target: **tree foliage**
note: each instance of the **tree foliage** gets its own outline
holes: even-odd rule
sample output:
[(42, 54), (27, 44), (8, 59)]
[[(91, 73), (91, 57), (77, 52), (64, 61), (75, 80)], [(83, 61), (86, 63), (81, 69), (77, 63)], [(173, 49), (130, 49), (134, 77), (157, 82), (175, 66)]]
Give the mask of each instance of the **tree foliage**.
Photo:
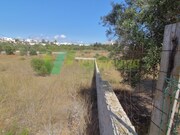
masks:
[(15, 49), (14, 46), (6, 45), (5, 47), (4, 45), (4, 50), (5, 50), (7, 55), (11, 55), (14, 54)]
[[(180, 21), (180, 1), (176, 0), (125, 0), (125, 3), (112, 3), (112, 10), (106, 16), (102, 17), (102, 22), (104, 26), (108, 27), (107, 34), (110, 37), (115, 37), (120, 44), (114, 45), (112, 52), (112, 56), (116, 59), (118, 59), (120, 54), (124, 47), (122, 46), (128, 46), (130, 49), (134, 48), (138, 49), (143, 47), (143, 51), (147, 53), (142, 54), (144, 66), (148, 70), (155, 67), (160, 60), (160, 53), (162, 45), (164, 29), (165, 25), (173, 23)], [(130, 53), (125, 53), (128, 55)]]
[(37, 55), (37, 53), (35, 49), (33, 48), (31, 48), (29, 52), (30, 55)]
[(27, 49), (26, 47), (23, 47), (19, 49), (21, 57), (22, 56), (27, 55), (28, 50)]
[(72, 44), (73, 45), (62, 45), (48, 44), (48, 43), (45, 45), (40, 44), (36, 44), (32, 46), (27, 44), (17, 43), (0, 42), (0, 49), (2, 46), (2, 51), (4, 51), (5, 46), (14, 46), (12, 47), (16, 50), (19, 50), (23, 52), (26, 51), (33, 52), (31, 53), (36, 54), (35, 51), (39, 51), (41, 54), (44, 53), (51, 54), (51, 52), (65, 51), (78, 50), (110, 50), (112, 46), (110, 46), (106, 44), (102, 44), (98, 43), (92, 44), (88, 46), (83, 45), (85, 46), (76, 45)]

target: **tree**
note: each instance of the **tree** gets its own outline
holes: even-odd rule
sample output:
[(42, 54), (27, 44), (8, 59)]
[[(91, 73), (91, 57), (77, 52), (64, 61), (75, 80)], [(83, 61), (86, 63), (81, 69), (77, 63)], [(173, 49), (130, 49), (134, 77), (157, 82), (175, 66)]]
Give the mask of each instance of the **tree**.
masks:
[(20, 51), (20, 55), (22, 56), (27, 55), (27, 48), (23, 47), (19, 49)]
[(164, 29), (165, 25), (173, 23), (180, 21), (180, 1), (174, 0), (135, 0), (137, 1), (131, 0), (125, 0), (125, 4), (112, 4), (112, 11), (108, 14), (102, 18), (103, 27), (104, 26), (108, 27), (107, 34), (109, 36), (116, 37), (120, 45), (114, 46), (113, 53), (114, 58), (118, 59), (118, 55), (122, 50), (123, 46), (129, 46), (131, 50), (131, 48), (139, 48), (143, 47), (146, 54), (142, 54), (144, 66), (144, 68), (148, 70), (154, 68), (160, 61), (160, 53), (162, 45)]
[(44, 39), (41, 40), (42, 43), (46, 43), (46, 40)]
[(15, 37), (15, 42), (18, 43), (20, 43), (20, 39), (16, 38)]
[(4, 50), (5, 50), (7, 55), (11, 55), (14, 54), (15, 49), (14, 46), (10, 45), (6, 45), (4, 48)]
[(31, 48), (29, 52), (30, 55), (37, 55), (37, 53), (35, 49)]
[(55, 45), (57, 42), (57, 40), (54, 40)]

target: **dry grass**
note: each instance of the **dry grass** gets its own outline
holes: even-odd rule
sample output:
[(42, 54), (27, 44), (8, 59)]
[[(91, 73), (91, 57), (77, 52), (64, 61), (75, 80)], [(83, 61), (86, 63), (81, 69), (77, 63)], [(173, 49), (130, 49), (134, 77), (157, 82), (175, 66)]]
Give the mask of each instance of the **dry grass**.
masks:
[(94, 58), (98, 56), (108, 56), (109, 54), (109, 52), (105, 50), (82, 50), (84, 51), (80, 50), (82, 51), (77, 51), (76, 53), (76, 57), (80, 57), (93, 58), (94, 56)]
[[(121, 83), (123, 79), (120, 72), (116, 70), (115, 66), (114, 65), (112, 60), (107, 61), (103, 61), (99, 60), (97, 61), (98, 65), (99, 69), (100, 69), (101, 75), (103, 79), (108, 81), (112, 85), (113, 89), (125, 89), (129, 91), (132, 91), (132, 89), (130, 85), (123, 84)], [(94, 58), (98, 55), (99, 56), (103, 56), (107, 57), (109, 56), (109, 52), (105, 50), (85, 50), (83, 51), (77, 51), (76, 56), (77, 57), (84, 57), (91, 58), (95, 57)]]
[[(60, 75), (41, 77), (35, 75), (30, 66), (31, 57), (9, 56), (4, 56), (0, 55), (0, 134), (5, 135), (27, 135), (26, 132), (33, 135), (99, 135), (97, 112), (96, 95), (95, 90), (92, 86), (93, 67), (91, 62), (82, 61), (78, 62), (64, 62), (66, 63), (63, 67)], [(129, 85), (121, 84), (122, 78), (120, 72), (116, 70), (116, 69), (111, 61), (98, 61), (98, 65), (103, 79), (109, 81), (115, 91), (118, 98), (126, 112), (140, 134), (145, 134), (147, 131), (150, 118), (152, 98), (150, 89), (151, 85), (148, 80), (144, 80), (143, 84), (134, 89)], [(84, 57), (94, 57), (98, 54), (101, 56), (107, 56), (109, 52), (103, 51), (93, 51), (89, 50), (87, 51), (78, 51), (75, 56)]]
[(45, 77), (35, 76), (30, 66), (30, 62), (31, 58), (27, 57), (23, 58), (19, 56), (0, 56), (0, 134), (7, 135), (12, 135), (16, 134), (21, 135), (28, 133), (34, 135), (74, 135), (85, 134), (88, 125), (91, 121), (88, 115), (90, 111), (89, 105), (90, 101), (86, 98), (84, 98), (79, 94), (84, 88), (89, 89), (91, 88), (91, 83), (93, 72), (93, 70), (86, 69), (85, 67), (81, 66), (77, 63), (73, 63), (72, 65), (64, 65), (61, 71), (61, 74), (52, 76)]
[(104, 62), (99, 60), (97, 61), (98, 65), (99, 69), (100, 69), (101, 75), (103, 79), (103, 80), (107, 80), (111, 85), (113, 89), (123, 89), (128, 91), (132, 91), (132, 87), (129, 85), (122, 83), (121, 83), (123, 79), (120, 72), (117, 70), (116, 69), (111, 60), (109, 61)]
[[(143, 80), (134, 88), (133, 88), (127, 83), (122, 83), (123, 79), (120, 71), (116, 70), (111, 60), (107, 60), (103, 61), (99, 60), (97, 62), (103, 79), (108, 81), (111, 85), (114, 90), (114, 91), (125, 111), (133, 124), (136, 128), (136, 131), (141, 135), (147, 134), (151, 116), (152, 106), (152, 86), (154, 86), (155, 81), (152, 81), (152, 76), (148, 76)], [(93, 56), (94, 54), (93, 52), (89, 52), (88, 55), (83, 54), (82, 56)], [(106, 56), (108, 55), (103, 55)]]

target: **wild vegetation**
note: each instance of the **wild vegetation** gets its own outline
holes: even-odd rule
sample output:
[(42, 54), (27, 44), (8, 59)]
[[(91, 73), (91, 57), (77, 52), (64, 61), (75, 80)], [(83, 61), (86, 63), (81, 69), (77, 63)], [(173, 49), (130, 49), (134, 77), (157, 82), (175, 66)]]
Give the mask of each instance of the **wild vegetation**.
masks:
[(62, 45), (58, 46), (58, 45), (51, 43), (53, 44), (48, 44), (48, 43), (44, 46), (40, 44), (31, 45), (19, 43), (2, 42), (0, 42), (0, 52), (5, 51), (7, 51), (7, 54), (12, 54), (16, 51), (20, 51), (20, 54), (23, 55), (27, 55), (28, 50), (31, 56), (32, 55), (37, 55), (37, 51), (42, 54), (47, 53), (47, 54), (51, 54), (53, 52), (57, 52), (61, 51), (64, 52), (68, 51), (89, 50), (110, 50), (111, 46), (99, 43), (97, 43), (87, 46), (71, 45)]
[[(117, 38), (117, 43), (111, 46), (97, 43), (89, 46), (67, 45), (58, 46), (52, 43), (48, 43), (44, 46), (37, 44), (32, 46), (20, 43), (0, 43), (0, 52), (5, 51), (7, 55), (0, 55), (0, 106), (0, 134), (7, 135), (39, 135), (44, 134), (53, 135), (60, 134), (64, 135), (75, 134), (98, 134), (98, 130), (96, 98), (96, 94), (94, 89), (92, 80), (94, 67), (93, 62), (89, 61), (74, 61), (74, 56), (83, 57), (92, 57), (96, 58), (102, 77), (110, 82), (124, 109), (135, 126), (138, 134), (147, 134), (150, 120), (150, 116), (152, 108), (153, 88), (153, 84), (156, 78), (153, 79), (151, 72), (158, 68), (163, 38), (163, 34), (165, 25), (176, 22), (180, 20), (179, 15), (180, 3), (176, 0), (163, 0), (159, 1), (155, 0), (148, 1), (144, 0), (132, 1), (134, 0), (125, 0), (125, 4), (112, 4), (112, 11), (102, 18), (103, 25), (108, 27), (107, 35)], [(54, 58), (51, 53), (54, 51), (62, 51), (67, 53), (60, 75), (50, 75), (53, 65)], [(19, 49), (21, 56), (12, 55)], [(29, 53), (32, 56), (25, 56)], [(40, 55), (36, 56), (38, 51)]]
[[(132, 122), (136, 127), (137, 132), (140, 134), (147, 134), (150, 120), (150, 116), (152, 108), (151, 104), (155, 89), (155, 84), (159, 68), (160, 58), (160, 54), (162, 46), (164, 31), (166, 25), (176, 23), (180, 21), (180, 1), (176, 0), (135, 0), (125, 0), (124, 2), (112, 4), (112, 10), (106, 15), (102, 19), (102, 25), (108, 28), (107, 33), (108, 36), (117, 40), (116, 44), (112, 46), (111, 54), (111, 58), (114, 59), (116, 68), (120, 71), (120, 73), (123, 78), (123, 83), (128, 83), (135, 88), (133, 88), (133, 92), (122, 91), (124, 90), (123, 86), (120, 90), (115, 90), (118, 97), (125, 110)], [(143, 129), (143, 125), (147, 125)]]
[[(135, 69), (139, 68), (139, 60), (113, 60), (109, 58), (109, 52), (106, 50), (68, 50), (60, 75), (52, 75), (44, 77), (36, 76), (37, 72), (33, 72), (33, 68), (31, 66), (31, 60), (36, 59), (43, 61), (49, 60), (54, 62), (55, 58), (53, 55), (43, 54), (36, 56), (31, 56), (1, 55), (2, 60), (0, 64), (0, 70), (2, 74), (0, 74), (0, 82), (2, 86), (0, 91), (3, 93), (1, 98), (3, 114), (1, 117), (4, 124), (0, 128), (3, 134), (18, 134), (22, 135), (24, 132), (28, 134), (55, 134), (59, 133), (64, 134), (70, 134), (72, 133), (77, 134), (81, 133), (86, 134), (92, 134), (92, 130), (94, 134), (98, 134), (98, 130), (96, 98), (96, 94), (93, 89), (92, 80), (94, 65), (92, 61), (74, 61), (74, 57), (95, 57), (103, 79), (109, 81), (127, 113), (140, 133), (147, 133), (147, 127), (141, 128), (136, 122), (142, 121), (144, 125), (148, 125), (151, 109), (151, 98), (149, 93), (131, 93), (138, 87), (132, 87), (126, 83), (123, 82), (124, 78), (122, 74), (119, 70), (133, 67)], [(132, 103), (132, 100), (138, 101), (129, 107), (128, 103)], [(140, 86), (142, 91), (145, 88)], [(135, 105), (136, 109), (132, 110)], [(44, 64), (36, 64), (40, 66)], [(148, 117), (144, 117), (144, 115), (148, 115)], [(13, 106), (11, 109), (9, 105)], [(139, 105), (140, 102), (142, 106)], [(8, 114), (6, 115), (7, 110)]]
[[(60, 75), (54, 75), (43, 77), (35, 75), (31, 66), (31, 60), (35, 62), (35, 66), (39, 66), (39, 62), (45, 64), (44, 61), (48, 59), (43, 56), (27, 56), (5, 55), (0, 55), (0, 100), (0, 134), (5, 135), (43, 135), (47, 134), (50, 135), (63, 134), (61, 135), (80, 134), (98, 134), (98, 122), (92, 116), (93, 115), (97, 116), (97, 111), (96, 107), (94, 107), (96, 103), (93, 102), (96, 95), (92, 89), (93, 62), (78, 62), (74, 61), (75, 52), (70, 52), (72, 53), (68, 53), (61, 71)], [(94, 131), (90, 130), (94, 128)], [(94, 110), (96, 113), (92, 112)], [(94, 94), (91, 94), (92, 91)]]
[[(107, 34), (110, 38), (114, 38), (117, 39), (118, 43), (112, 47), (111, 55), (113, 59), (119, 60), (120, 59), (128, 59), (129, 55), (132, 58), (131, 54), (134, 54), (133, 57), (135, 59), (143, 58), (141, 60), (143, 67), (140, 67), (147, 72), (151, 71), (157, 67), (160, 61), (160, 55), (163, 39), (165, 25), (175, 23), (180, 21), (180, 16), (179, 18), (180, 10), (180, 2), (176, 0), (153, 0), (149, 1), (145, 0), (136, 0), (138, 1), (130, 0), (125, 0), (125, 3), (116, 3), (112, 4), (112, 10), (106, 16), (102, 17), (102, 22), (104, 26), (108, 27)], [(125, 50), (125, 46), (129, 48)]]
[(51, 72), (53, 67), (53, 60), (51, 58), (47, 59), (49, 58), (44, 59), (40, 58), (33, 58), (31, 61), (31, 65), (34, 70), (34, 72), (35, 70), (37, 74), (42, 76), (49, 75), (50, 75)]
[(4, 47), (4, 51), (6, 51), (6, 55), (7, 54), (9, 55), (14, 54), (15, 49), (12, 45), (8, 45)]

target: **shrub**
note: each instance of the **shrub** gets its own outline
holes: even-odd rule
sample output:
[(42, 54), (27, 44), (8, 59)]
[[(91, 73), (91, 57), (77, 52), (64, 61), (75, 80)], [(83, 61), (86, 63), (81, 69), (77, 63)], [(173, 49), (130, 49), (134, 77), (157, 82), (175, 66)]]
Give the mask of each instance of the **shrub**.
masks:
[(52, 70), (53, 66), (53, 57), (49, 55), (46, 55), (44, 59), (45, 65), (46, 68), (48, 73), (50, 74)]
[(131, 86), (135, 87), (136, 85), (139, 81), (141, 77), (141, 75), (139, 71), (140, 65), (140, 61), (137, 59), (131, 59), (127, 60), (115, 60), (114, 63), (115, 67), (120, 71), (121, 71), (124, 83), (125, 82), (129, 82), (131, 85)]
[(30, 55), (37, 55), (37, 53), (35, 49), (31, 48), (29, 52)]
[(52, 51), (49, 50), (45, 53), (48, 55), (52, 55)]
[(100, 56), (97, 52), (95, 55), (95, 58), (98, 58)]
[(9, 45), (5, 46), (4, 50), (5, 50), (7, 55), (11, 55), (14, 54), (15, 48), (13, 46)]
[(49, 75), (51, 73), (53, 66), (52, 61), (48, 60), (38, 59), (40, 58), (35, 58), (31, 60), (31, 65), (34, 70), (38, 75), (43, 76)]
[(22, 56), (27, 55), (27, 50), (24, 48), (20, 48), (20, 55)]

